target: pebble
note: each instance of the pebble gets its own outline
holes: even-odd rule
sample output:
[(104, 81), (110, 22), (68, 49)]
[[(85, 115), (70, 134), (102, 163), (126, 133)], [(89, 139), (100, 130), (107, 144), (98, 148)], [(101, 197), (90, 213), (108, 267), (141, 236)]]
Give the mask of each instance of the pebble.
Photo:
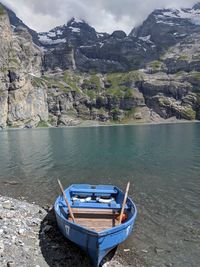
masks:
[(16, 265), (14, 261), (10, 261), (7, 263), (7, 267), (16, 267)]
[(165, 251), (161, 248), (159, 248), (155, 247), (155, 251), (157, 254), (162, 253)]
[(141, 249), (141, 252), (146, 253), (148, 253), (148, 250), (143, 249), (142, 251)]
[[(65, 266), (67, 260), (67, 265), (79, 267), (89, 267), (89, 259), (80, 251), (72, 246), (67, 247), (65, 242), (63, 242), (63, 238), (59, 233), (56, 227), (56, 222), (51, 219), (48, 220), (45, 218), (48, 213), (39, 206), (30, 204), (24, 201), (14, 200), (10, 198), (0, 196), (0, 213), (3, 221), (0, 220), (0, 266), (5, 267), (15, 267), (30, 266), (34, 267), (47, 266), (46, 257), (50, 260), (49, 266)], [(106, 263), (109, 267), (117, 266), (124, 267), (128, 265), (121, 265), (118, 260), (121, 262), (121, 258), (117, 256), (118, 257), (117, 261), (113, 260), (111, 265)], [(130, 249), (125, 248), (123, 253), (130, 251)], [(15, 209), (12, 211), (13, 203)], [(48, 252), (48, 256), (44, 255)], [(11, 213), (14, 216), (10, 216)]]
[(19, 229), (18, 232), (19, 235), (24, 235), (25, 231), (24, 229)]
[(0, 240), (0, 253), (3, 253), (4, 251), (4, 244), (2, 240)]
[(130, 249), (124, 249), (124, 252), (130, 252)]
[(10, 201), (6, 201), (2, 203), (3, 208), (5, 209), (9, 209), (10, 210), (12, 206)]
[(46, 225), (43, 230), (44, 232), (48, 232), (51, 228), (52, 230), (52, 226), (48, 225)]
[(14, 243), (16, 242), (16, 236), (12, 236), (11, 238), (11, 242)]
[(14, 213), (10, 213), (12, 212), (6, 214), (6, 218), (10, 219), (14, 217)]

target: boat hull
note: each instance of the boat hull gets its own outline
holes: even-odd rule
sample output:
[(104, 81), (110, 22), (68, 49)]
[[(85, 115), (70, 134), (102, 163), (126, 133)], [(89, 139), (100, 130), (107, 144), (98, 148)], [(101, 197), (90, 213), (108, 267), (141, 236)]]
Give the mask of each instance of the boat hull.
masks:
[(60, 230), (65, 237), (75, 243), (90, 256), (92, 263), (94, 267), (98, 267), (103, 258), (114, 248), (121, 243), (126, 240), (132, 231), (133, 227), (134, 221), (125, 226), (123, 225), (116, 227), (101, 234), (101, 233), (98, 234), (78, 226), (68, 221), (64, 221), (56, 212), (57, 223)]

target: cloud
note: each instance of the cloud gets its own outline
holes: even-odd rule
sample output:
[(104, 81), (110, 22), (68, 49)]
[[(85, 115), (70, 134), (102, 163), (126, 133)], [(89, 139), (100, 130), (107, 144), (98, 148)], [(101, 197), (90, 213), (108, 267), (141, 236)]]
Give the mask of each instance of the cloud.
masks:
[(142, 1), (138, 0), (41, 0), (2, 0), (2, 2), (13, 10), (17, 15), (20, 18), (31, 28), (35, 29), (37, 31), (47, 31), (54, 27), (65, 23), (73, 17), (84, 19), (98, 31), (103, 32), (111, 32), (117, 29), (121, 29), (129, 33), (132, 29), (134, 27), (141, 23), (155, 8), (166, 8), (170, 7), (174, 8), (185, 7), (190, 7), (198, 1), (190, 0), (146, 0)]

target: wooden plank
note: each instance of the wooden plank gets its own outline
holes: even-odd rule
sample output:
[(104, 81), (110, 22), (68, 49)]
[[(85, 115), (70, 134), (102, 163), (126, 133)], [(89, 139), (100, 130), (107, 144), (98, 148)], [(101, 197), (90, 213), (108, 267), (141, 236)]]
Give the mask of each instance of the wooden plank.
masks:
[(79, 213), (79, 214), (83, 213), (86, 214), (90, 213), (91, 214), (117, 214), (117, 212), (115, 210), (111, 209), (97, 209), (89, 208), (91, 209), (85, 208), (72, 208), (73, 213), (75, 214)]
[(103, 218), (112, 219), (114, 217), (118, 217), (113, 215), (115, 214), (97, 214), (87, 213), (89, 214), (83, 213), (76, 213), (74, 214), (76, 218), (86, 218), (90, 219), (88, 218), (93, 219), (105, 219)]
[[(76, 217), (76, 223), (81, 226), (88, 229), (95, 231), (100, 232), (104, 230), (110, 229), (111, 228), (118, 224), (118, 222), (115, 218), (115, 216), (110, 217), (110, 216), (105, 214), (103, 218), (95, 218), (87, 217), (81, 218), (83, 217), (77, 217), (77, 214)], [(69, 218), (69, 221), (72, 221), (72, 218)], [(90, 215), (92, 214), (87, 214)]]

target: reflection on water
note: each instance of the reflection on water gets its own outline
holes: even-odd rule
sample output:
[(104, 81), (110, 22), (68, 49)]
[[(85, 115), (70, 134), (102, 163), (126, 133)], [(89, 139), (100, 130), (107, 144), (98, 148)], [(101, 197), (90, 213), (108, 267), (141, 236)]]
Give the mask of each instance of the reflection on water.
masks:
[(75, 183), (89, 183), (93, 184), (104, 183), (115, 184), (123, 188), (128, 180), (132, 181), (131, 194), (137, 202), (139, 213), (135, 234), (123, 245), (143, 252), (149, 266), (199, 266), (200, 238), (199, 224), (200, 218), (200, 124), (180, 124), (176, 125), (158, 125), (111, 127), (83, 128), (55, 129), (20, 130), (0, 131), (0, 194), (6, 194), (12, 196), (24, 196), (29, 200), (41, 204), (52, 203), (59, 192), (55, 178), (60, 178), (64, 185)]

